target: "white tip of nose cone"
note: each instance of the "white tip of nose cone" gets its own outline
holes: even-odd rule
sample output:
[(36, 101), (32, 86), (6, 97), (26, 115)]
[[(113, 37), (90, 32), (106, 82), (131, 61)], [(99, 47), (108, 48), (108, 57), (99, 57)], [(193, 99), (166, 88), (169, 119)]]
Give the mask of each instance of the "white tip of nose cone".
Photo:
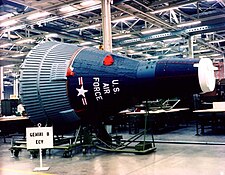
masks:
[(214, 71), (215, 70), (218, 68), (214, 67), (212, 61), (208, 58), (202, 58), (196, 66), (196, 64), (193, 66), (198, 67), (198, 76), (199, 82), (201, 89), (203, 92), (204, 93), (213, 91), (215, 87), (215, 83), (216, 81)]

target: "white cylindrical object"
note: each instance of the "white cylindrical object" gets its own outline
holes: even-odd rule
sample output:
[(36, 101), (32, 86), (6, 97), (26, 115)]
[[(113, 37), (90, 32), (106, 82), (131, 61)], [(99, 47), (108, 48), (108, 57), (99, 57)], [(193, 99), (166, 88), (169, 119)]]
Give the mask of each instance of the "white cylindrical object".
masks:
[(213, 65), (212, 61), (208, 58), (204, 58), (200, 60), (198, 66), (198, 76), (199, 82), (201, 89), (203, 92), (204, 93), (213, 91), (215, 87), (215, 81), (216, 81), (215, 77), (214, 70), (217, 70), (216, 69)]

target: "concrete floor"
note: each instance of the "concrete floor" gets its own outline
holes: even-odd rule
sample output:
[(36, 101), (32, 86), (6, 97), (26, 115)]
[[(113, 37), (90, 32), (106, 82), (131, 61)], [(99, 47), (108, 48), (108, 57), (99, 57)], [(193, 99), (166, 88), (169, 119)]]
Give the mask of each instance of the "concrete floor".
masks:
[[(225, 145), (183, 144), (168, 144), (156, 143), (157, 150), (155, 152), (145, 155), (138, 155), (123, 153), (120, 154), (116, 153), (105, 153), (99, 150), (84, 155), (82, 153), (74, 154), (72, 158), (62, 158), (62, 151), (56, 151), (50, 156), (43, 157), (43, 166), (48, 166), (51, 168), (47, 171), (37, 172), (33, 172), (34, 168), (39, 166), (39, 158), (35, 159), (30, 159), (29, 152), (25, 150), (20, 153), (19, 158), (12, 158), (9, 150), (10, 146), (10, 143), (3, 144), (1, 138), (0, 143), (0, 175), (30, 175), (34, 174), (39, 175), (47, 175), (51, 174), (60, 175), (140, 175), (178, 175), (182, 174), (195, 175), (225, 175)], [(158, 141), (166, 140), (175, 141), (188, 141), (204, 143), (209, 143), (216, 142), (225, 143), (225, 134), (221, 135), (213, 135), (195, 136), (195, 125), (183, 128), (162, 134), (155, 135), (155, 139)]]

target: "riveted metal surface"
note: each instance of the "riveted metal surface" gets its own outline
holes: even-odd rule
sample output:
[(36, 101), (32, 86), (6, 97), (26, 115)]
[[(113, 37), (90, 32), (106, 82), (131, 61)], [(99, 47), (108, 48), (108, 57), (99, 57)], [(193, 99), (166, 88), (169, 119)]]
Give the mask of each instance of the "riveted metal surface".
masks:
[(66, 73), (69, 61), (73, 54), (78, 48), (77, 46), (73, 45), (69, 47), (67, 44), (60, 43), (54, 42), (46, 42), (46, 43), (38, 45), (28, 54), (26, 59), (21, 67), (20, 91), (21, 99), (30, 118), (35, 124), (38, 123), (46, 124), (48, 122), (54, 123), (54, 121), (62, 121), (53, 119), (62, 117), (59, 112), (65, 111), (71, 109), (67, 95), (66, 82), (67, 78)]

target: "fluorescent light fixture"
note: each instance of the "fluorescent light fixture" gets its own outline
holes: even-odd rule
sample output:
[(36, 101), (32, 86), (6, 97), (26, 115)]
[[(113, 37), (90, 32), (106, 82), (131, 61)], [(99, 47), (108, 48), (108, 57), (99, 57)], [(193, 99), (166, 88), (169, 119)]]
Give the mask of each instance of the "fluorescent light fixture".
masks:
[(11, 13), (7, 13), (7, 14), (0, 16), (0, 21), (4, 20), (13, 16), (15, 16)]
[(39, 12), (32, 14), (26, 18), (29, 20), (37, 19), (43, 17), (50, 15), (50, 13), (48, 12)]
[(60, 7), (59, 11), (64, 12), (70, 12), (76, 10), (77, 10), (77, 8), (70, 6), (65, 6), (61, 8)]
[(54, 37), (56, 37), (60, 36), (56, 33), (51, 33), (44, 36), (48, 38)]
[(177, 41), (182, 39), (182, 37), (176, 37), (178, 38), (173, 38), (162, 40), (165, 42), (170, 42)]
[(165, 56), (172, 56), (181, 55), (181, 53), (172, 53), (164, 55)]
[(88, 41), (86, 42), (81, 43), (78, 45), (82, 46), (94, 44), (92, 42)]
[(100, 24), (93, 24), (95, 25), (91, 25), (84, 27), (78, 28), (70, 30), (69, 31), (69, 32), (75, 30), (81, 30), (90, 29), (94, 29), (100, 26)]
[(200, 21), (191, 21), (193, 22), (189, 22), (178, 24), (177, 27), (184, 27), (194, 25), (200, 24), (202, 22)]
[(112, 20), (113, 23), (122, 22), (124, 22), (130, 20), (134, 20), (136, 18), (133, 16), (128, 16), (130, 17), (125, 17), (118, 19)]
[(121, 50), (124, 48), (122, 47), (119, 47), (111, 49), (114, 51)]
[(85, 1), (80, 3), (81, 6), (86, 7), (92, 6), (99, 3), (94, 0), (85, 0)]
[(212, 41), (208, 42), (212, 44), (213, 43), (225, 42), (225, 39), (221, 39)]
[(0, 44), (0, 48), (5, 48), (13, 45), (11, 44), (13, 43), (6, 43), (1, 45)]
[(204, 55), (200, 55), (199, 58), (207, 58), (209, 56)]
[(210, 54), (212, 55), (208, 55), (214, 57), (221, 56), (221, 54)]
[(27, 26), (25, 25), (16, 25), (18, 26), (13, 26), (5, 29), (2, 31), (7, 32), (8, 32), (16, 30), (25, 28)]
[(18, 21), (14, 20), (10, 20), (0, 23), (0, 26), (3, 27), (4, 27), (16, 24)]
[(198, 50), (192, 51), (195, 53), (208, 52), (212, 51), (209, 49), (201, 49), (203, 50)]
[(152, 45), (154, 43), (152, 42), (149, 42), (145, 43), (141, 43), (136, 45), (137, 47), (148, 46)]
[(132, 50), (127, 50), (128, 53), (134, 53), (136, 51)]
[(168, 8), (167, 8), (156, 10), (149, 13), (153, 14), (159, 13), (172, 10), (178, 9), (178, 7), (170, 7)]
[(10, 56), (14, 58), (25, 56), (27, 54), (21, 53), (19, 54), (17, 54)]
[(162, 31), (164, 29), (160, 28), (155, 28), (157, 29), (151, 29), (140, 32), (143, 34), (148, 34)]
[(147, 58), (157, 59), (159, 56), (153, 56), (149, 55), (151, 56), (147, 56)]
[(17, 41), (16, 40), (16, 44), (30, 43), (35, 41), (35, 39), (30, 39), (32, 38), (28, 39), (24, 39)]
[(149, 58), (147, 57), (151, 57), (151, 55), (149, 54), (145, 54), (142, 56)]
[(131, 34), (124, 34), (126, 35), (113, 36), (113, 39), (119, 39), (129, 37), (131, 37)]
[(129, 55), (142, 55), (144, 53), (142, 52), (134, 52), (132, 53), (127, 54)]

